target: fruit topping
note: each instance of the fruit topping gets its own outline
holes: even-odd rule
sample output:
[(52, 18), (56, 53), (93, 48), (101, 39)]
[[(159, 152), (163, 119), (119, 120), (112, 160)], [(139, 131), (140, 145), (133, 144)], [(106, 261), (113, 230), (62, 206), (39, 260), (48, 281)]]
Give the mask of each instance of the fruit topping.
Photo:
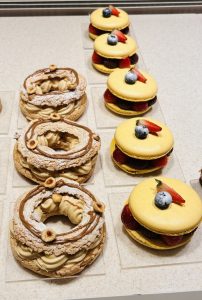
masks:
[(158, 192), (155, 197), (154, 201), (156, 206), (161, 209), (165, 209), (169, 207), (168, 206), (172, 203), (172, 195), (171, 197), (170, 193), (163, 191), (159, 192)]
[(168, 155), (164, 156), (160, 158), (153, 160), (152, 163), (153, 167), (157, 167), (161, 168), (165, 167), (168, 161), (168, 156), (166, 156)]
[(146, 83), (147, 80), (141, 72), (136, 68), (132, 68), (132, 70), (135, 74), (136, 73), (138, 80), (144, 83)]
[(126, 73), (125, 78), (125, 82), (128, 84), (134, 84), (137, 80), (137, 75), (133, 72), (130, 71)]
[(102, 62), (102, 57), (99, 55), (94, 51), (92, 57), (92, 59), (93, 63), (97, 64), (101, 64)]
[(110, 45), (116, 45), (118, 43), (118, 39), (116, 35), (111, 33), (108, 37), (107, 39), (107, 43)]
[(122, 164), (126, 163), (127, 159), (127, 155), (126, 155), (118, 148), (116, 148), (113, 153), (113, 157), (118, 163)]
[(117, 16), (118, 17), (120, 13), (113, 5), (109, 5), (109, 9), (111, 10), (111, 14)]
[(112, 94), (109, 90), (110, 89), (107, 89), (104, 94), (104, 98), (107, 103), (115, 103), (116, 102), (116, 98), (118, 98)]
[(90, 22), (89, 27), (89, 32), (95, 35), (99, 34), (98, 33), (98, 31)]
[(109, 18), (111, 16), (112, 12), (110, 8), (105, 8), (104, 10), (103, 8), (102, 14), (104, 18)]
[(121, 31), (117, 30), (113, 30), (112, 33), (116, 35), (118, 39), (119, 42), (125, 43), (127, 39), (127, 38)]
[(179, 244), (181, 243), (183, 239), (183, 235), (179, 236), (169, 236), (163, 235), (161, 236), (163, 240), (166, 244), (170, 246), (174, 246)]
[(155, 179), (157, 183), (157, 192), (165, 191), (169, 193), (172, 197), (172, 202), (176, 203), (177, 204), (181, 205), (185, 203), (185, 200), (172, 188), (158, 179)]
[(133, 55), (129, 57), (132, 65), (136, 64), (138, 62), (139, 58), (137, 54), (136, 53), (134, 54)]
[(119, 63), (118, 64), (118, 60), (116, 59), (111, 59), (103, 58), (103, 65), (108, 68), (111, 69), (117, 68)]
[(161, 127), (150, 121), (143, 119), (141, 119), (137, 121), (136, 125), (143, 125), (147, 127), (150, 133), (155, 133), (161, 131), (162, 129)]
[(122, 58), (119, 62), (119, 68), (126, 68), (130, 67), (130, 60), (127, 56), (127, 58), (123, 59)]
[(132, 107), (132, 110), (137, 111), (143, 111), (147, 109), (149, 105), (148, 106), (148, 102), (137, 102), (139, 103), (134, 103)]
[(145, 139), (149, 133), (149, 131), (147, 127), (143, 125), (137, 125), (135, 128), (135, 136), (139, 139)]
[(140, 226), (140, 225), (133, 217), (131, 212), (129, 208), (129, 204), (125, 205), (123, 209), (121, 214), (121, 218), (122, 222), (127, 229), (134, 230), (138, 229)]

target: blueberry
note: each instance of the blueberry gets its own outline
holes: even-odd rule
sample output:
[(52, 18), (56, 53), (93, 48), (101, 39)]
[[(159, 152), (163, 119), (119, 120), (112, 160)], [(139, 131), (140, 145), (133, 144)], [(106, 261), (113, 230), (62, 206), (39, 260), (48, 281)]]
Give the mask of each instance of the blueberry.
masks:
[(137, 75), (133, 72), (130, 71), (126, 73), (125, 78), (125, 82), (128, 84), (134, 84), (137, 80)]
[(112, 34), (110, 34), (107, 39), (107, 43), (110, 45), (116, 45), (118, 43), (118, 39), (116, 35)]
[(102, 13), (103, 17), (108, 18), (111, 16), (111, 10), (108, 8), (104, 8), (106, 9), (103, 9)]
[(140, 139), (145, 139), (149, 133), (149, 131), (147, 127), (142, 125), (137, 125), (135, 128), (135, 136)]
[(158, 192), (155, 197), (155, 204), (158, 208), (162, 209), (166, 209), (172, 202), (172, 197), (169, 193), (165, 191), (160, 191), (162, 192)]

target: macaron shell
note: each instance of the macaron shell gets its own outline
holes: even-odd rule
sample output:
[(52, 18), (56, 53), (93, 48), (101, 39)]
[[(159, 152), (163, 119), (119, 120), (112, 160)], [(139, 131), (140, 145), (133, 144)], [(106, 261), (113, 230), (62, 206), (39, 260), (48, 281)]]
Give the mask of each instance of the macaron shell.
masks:
[(90, 17), (90, 21), (94, 27), (95, 27), (102, 30), (111, 31), (114, 29), (116, 29), (120, 30), (130, 25), (128, 14), (124, 11), (118, 8), (119, 13), (120, 12), (119, 16), (112, 15), (108, 18), (103, 17), (102, 12), (104, 8), (99, 8), (91, 13)]
[(93, 34), (94, 33), (89, 32), (89, 37), (94, 40), (97, 38), (97, 35)]
[(108, 58), (113, 58), (120, 59), (125, 58), (134, 54), (137, 50), (137, 45), (134, 39), (129, 36), (127, 36), (127, 39), (125, 43), (119, 42), (115, 45), (110, 45), (107, 43), (107, 39), (109, 35), (108, 32), (107, 34), (103, 34), (97, 37), (94, 42), (94, 49), (100, 56)]
[(151, 109), (151, 106), (146, 109), (147, 110), (138, 111), (126, 110), (122, 109), (116, 105), (112, 103), (106, 103), (105, 101), (105, 106), (110, 110), (116, 113), (117, 114), (125, 116), (134, 116), (141, 115), (145, 113)]
[[(132, 118), (121, 123), (116, 129), (114, 139), (115, 137), (115, 142), (122, 152), (133, 158), (152, 160), (163, 156), (167, 154), (173, 147), (174, 141), (173, 136), (171, 132), (167, 126), (160, 122), (154, 119), (150, 118), (145, 118), (140, 117), (136, 118)], [(135, 135), (135, 129), (137, 120), (142, 120), (140, 119), (144, 119), (154, 123), (163, 129), (155, 135), (150, 133), (145, 139), (138, 139)]]
[(127, 84), (125, 81), (125, 77), (127, 73), (130, 69), (128, 68), (126, 69), (119, 69), (110, 74), (107, 81), (107, 85), (112, 94), (123, 99), (133, 101), (147, 101), (155, 97), (157, 93), (157, 84), (154, 78), (150, 75), (144, 71), (140, 70), (139, 70), (144, 76), (147, 80), (146, 83), (144, 83), (138, 80), (133, 84)]
[(146, 169), (137, 169), (133, 168), (128, 165), (124, 164), (119, 164), (115, 159), (114, 161), (113, 154), (113, 153), (115, 149), (115, 140), (113, 139), (110, 146), (110, 151), (111, 157), (115, 165), (117, 166), (125, 172), (130, 174), (133, 175), (139, 175), (148, 173), (156, 171), (160, 169), (161, 169), (161, 167), (157, 167)]
[[(93, 67), (99, 71), (106, 74), (109, 74), (115, 70), (119, 68), (117, 68), (111, 69), (106, 67), (102, 64), (96, 64), (92, 62)], [(134, 67), (134, 65), (131, 65), (131, 67)]]
[(188, 235), (184, 237), (183, 238), (182, 242), (176, 245), (171, 246), (167, 245), (162, 241), (159, 239), (151, 239), (145, 236), (139, 231), (133, 231), (128, 229), (124, 227), (126, 231), (131, 237), (133, 239), (139, 243), (147, 247), (154, 249), (161, 250), (165, 250), (174, 249), (182, 246), (188, 243), (190, 240), (193, 234)]
[(188, 233), (192, 231), (200, 224), (202, 217), (202, 202), (200, 198), (196, 192), (189, 186), (182, 182), (176, 179), (169, 178), (163, 177), (155, 177), (165, 183), (172, 188), (179, 194), (182, 196), (185, 201), (185, 205), (179, 205), (172, 202), (167, 209), (160, 209), (155, 205), (154, 200), (157, 191), (155, 178), (151, 178), (143, 181), (134, 188), (129, 197), (129, 206), (132, 214), (135, 219), (142, 225), (146, 228), (152, 231), (160, 234), (171, 235), (179, 235)]

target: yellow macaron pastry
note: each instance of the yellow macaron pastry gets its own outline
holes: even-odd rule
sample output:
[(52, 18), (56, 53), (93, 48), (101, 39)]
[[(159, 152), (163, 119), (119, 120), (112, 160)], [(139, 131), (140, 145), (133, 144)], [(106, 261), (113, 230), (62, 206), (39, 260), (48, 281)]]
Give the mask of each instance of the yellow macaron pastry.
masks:
[(93, 39), (93, 40), (98, 36), (105, 33), (110, 32), (114, 29), (117, 29), (121, 31), (125, 34), (127, 34), (129, 30), (129, 25), (130, 23), (129, 18), (127, 13), (121, 9), (118, 9), (111, 5), (108, 6), (110, 7), (103, 8), (99, 8), (94, 11), (90, 14), (89, 37)]
[(128, 69), (118, 69), (111, 73), (108, 78), (107, 83), (107, 88), (104, 95), (105, 106), (110, 110), (120, 115), (129, 116), (134, 116), (138, 115), (143, 114), (150, 110), (152, 106), (157, 100), (157, 84), (154, 78), (146, 72), (138, 70), (136, 67), (131, 69), (127, 68)]
[(109, 74), (110, 73), (118, 68), (131, 68), (137, 63), (138, 59), (138, 55), (136, 54), (137, 50), (137, 46), (136, 42), (132, 37), (124, 35), (121, 31), (117, 30), (113, 30), (110, 34), (107, 33), (97, 37), (94, 43), (94, 51), (92, 57), (92, 64), (94, 68), (103, 73)]
[(143, 174), (152, 172), (161, 169), (166, 166), (168, 162), (168, 158), (173, 149), (174, 141), (173, 136), (169, 128), (164, 124), (156, 120), (149, 118), (136, 117), (122, 122), (116, 129), (115, 134), (110, 146), (110, 151), (112, 159), (115, 165), (124, 171), (133, 175), (138, 174)]
[(121, 219), (127, 233), (136, 241), (145, 246), (160, 250), (165, 250), (179, 247), (189, 242), (195, 231), (199, 225), (202, 219), (202, 202), (198, 194), (188, 185), (176, 179), (163, 177), (155, 177), (143, 181), (134, 188), (125, 204), (121, 214)]

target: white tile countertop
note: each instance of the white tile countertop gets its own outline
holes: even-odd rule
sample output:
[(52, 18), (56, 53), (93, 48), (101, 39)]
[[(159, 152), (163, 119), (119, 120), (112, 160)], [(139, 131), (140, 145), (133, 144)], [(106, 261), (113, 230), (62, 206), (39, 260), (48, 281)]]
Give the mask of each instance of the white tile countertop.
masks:
[[(105, 178), (108, 165), (105, 160), (105, 154), (109, 146), (111, 136), (118, 121), (112, 117), (106, 111), (106, 128), (99, 117), (104, 109), (98, 102), (99, 98), (95, 88), (102, 91), (105, 86), (106, 77), (95, 73), (93, 77), (89, 64), (89, 56), (92, 52), (92, 43), (87, 42), (85, 37), (88, 23), (88, 16), (53, 16), (48, 17), (10, 17), (0, 18), (0, 97), (4, 108), (0, 116), (0, 295), (0, 299), (18, 300), (27, 299), (33, 300), (74, 299), (146, 294), (197, 291), (202, 290), (202, 229), (182, 253), (176, 252), (174, 256), (168, 258), (150, 252), (142, 248), (134, 249), (134, 258), (126, 253), (127, 247), (131, 247), (131, 241), (124, 242), (121, 236), (123, 233), (117, 225), (120, 206), (132, 189), (132, 180), (127, 181), (124, 176), (122, 185), (115, 179), (119, 177), (118, 171), (114, 171), (114, 176)], [(25, 122), (18, 110), (18, 98), (19, 88), (25, 77), (36, 70), (50, 65), (52, 63), (61, 66), (71, 66), (88, 79), (88, 108), (82, 121), (100, 134), (104, 141), (94, 177), (87, 186), (99, 198), (106, 203), (106, 210), (107, 240), (103, 255), (85, 272), (78, 277), (71, 280), (42, 280), (15, 263), (9, 250), (8, 233), (9, 220), (12, 212), (12, 204), (23, 191), (31, 186), (23, 179), (18, 177), (13, 167), (12, 152), (14, 142), (13, 135)], [(191, 180), (199, 178), (199, 171), (202, 166), (202, 83), (202, 57), (201, 53), (202, 45), (202, 14), (165, 14), (163, 15), (131, 15), (130, 17), (141, 55), (141, 67), (145, 67), (157, 80), (159, 88), (158, 96), (160, 107), (157, 112), (164, 120), (173, 132), (175, 139), (175, 152), (173, 168), (167, 170), (169, 175), (183, 178), (188, 184)], [(114, 182), (110, 184), (111, 177)]]

